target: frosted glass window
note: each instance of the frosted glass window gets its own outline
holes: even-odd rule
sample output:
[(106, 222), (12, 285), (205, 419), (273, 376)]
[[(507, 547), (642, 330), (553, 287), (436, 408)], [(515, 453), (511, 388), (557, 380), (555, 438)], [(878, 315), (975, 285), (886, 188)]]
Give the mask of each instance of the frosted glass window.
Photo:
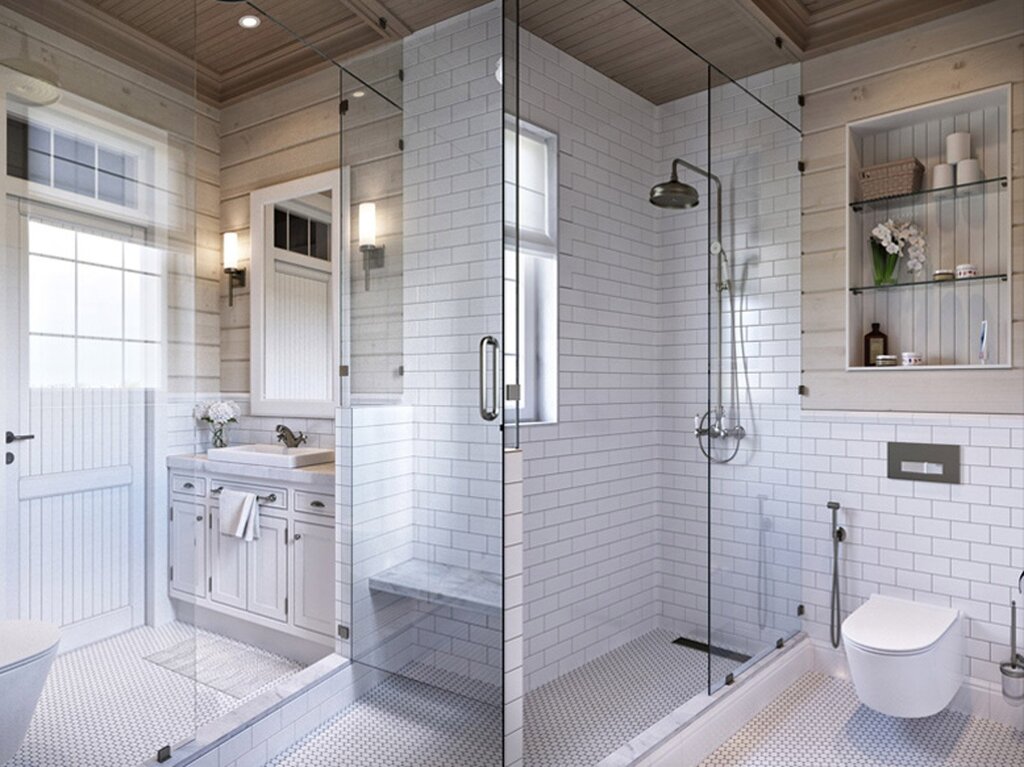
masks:
[(77, 301), (77, 335), (107, 338), (121, 338), (123, 333), (123, 271), (115, 269), (80, 264), (78, 270)]
[(77, 339), (77, 386), (87, 388), (120, 388), (123, 384), (123, 369), (122, 350), (123, 344), (119, 341), (113, 341), (85, 339)]
[[(557, 377), (558, 355), (557, 328), (558, 307), (557, 244), (557, 136), (520, 120), (518, 150), (514, 127), (505, 129), (505, 230), (508, 247), (505, 253), (505, 381), (520, 383), (519, 399), (506, 401), (506, 408), (518, 408), (521, 422), (552, 422), (557, 420)], [(517, 189), (515, 176), (517, 164), (519, 173)]]
[(68, 259), (75, 259), (75, 234), (74, 230), (34, 220), (29, 220), (29, 249), (32, 254), (47, 255)]
[(72, 337), (30, 336), (29, 343), (29, 360), (30, 366), (29, 385), (33, 388), (64, 387), (73, 387), (76, 381), (75, 358), (75, 342)]
[[(163, 254), (161, 250), (109, 236), (84, 232), (32, 219), (28, 223), (30, 386), (37, 387), (155, 388), (161, 385), (163, 376), (163, 327), (166, 302), (162, 274)], [(138, 268), (133, 271), (121, 268), (123, 264)]]
[(42, 256), (29, 255), (29, 333), (43, 333), (72, 335), (75, 331), (75, 262)]
[(121, 267), (123, 263), (123, 246), (122, 241), (83, 232), (79, 232), (77, 236), (78, 260), (91, 263), (117, 267)]
[(516, 219), (516, 165), (519, 169), (518, 218), (519, 228), (551, 238), (552, 223), (549, 219), (551, 184), (554, 168), (549, 144), (554, 139), (540, 135), (535, 128), (520, 122), (519, 153), (514, 152), (516, 134), (514, 129), (506, 128), (505, 133), (505, 219), (507, 224), (513, 224)]

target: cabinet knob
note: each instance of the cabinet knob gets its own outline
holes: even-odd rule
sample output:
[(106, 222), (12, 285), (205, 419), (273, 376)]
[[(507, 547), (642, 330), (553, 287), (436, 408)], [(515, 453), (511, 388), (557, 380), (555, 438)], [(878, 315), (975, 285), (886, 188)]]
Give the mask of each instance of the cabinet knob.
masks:
[(301, 534), (297, 533), (295, 533), (293, 537), (294, 541), (298, 541), (302, 538)]
[(204, 517), (204, 515), (200, 514), (196, 516), (196, 521), (200, 521), (199, 522), (203, 521)]
[(313, 500), (309, 505), (313, 508), (324, 508), (325, 504), (321, 501), (317, 500)]
[(183, 485), (184, 488), (189, 490), (194, 489), (195, 485), (191, 482), (185, 482)]

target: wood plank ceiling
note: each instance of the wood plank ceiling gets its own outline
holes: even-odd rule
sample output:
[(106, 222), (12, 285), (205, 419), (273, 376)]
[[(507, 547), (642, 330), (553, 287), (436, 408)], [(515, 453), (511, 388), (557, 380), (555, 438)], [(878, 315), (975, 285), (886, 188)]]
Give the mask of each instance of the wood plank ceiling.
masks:
[[(520, 17), (523, 27), (656, 104), (670, 101), (708, 87), (708, 69), (701, 55), (735, 79), (981, 4), (986, 0), (521, 0)], [(296, 33), (339, 62), (482, 4), (481, 0), (257, 0), (256, 6), (288, 27), (288, 31), (267, 18), (255, 29), (240, 28), (238, 18), (255, 12), (248, 3), (211, 0), (0, 0), (15, 10), (152, 75), (196, 91), (205, 100), (219, 106), (324, 66), (322, 57), (294, 38)], [(677, 42), (682, 39), (699, 57)]]

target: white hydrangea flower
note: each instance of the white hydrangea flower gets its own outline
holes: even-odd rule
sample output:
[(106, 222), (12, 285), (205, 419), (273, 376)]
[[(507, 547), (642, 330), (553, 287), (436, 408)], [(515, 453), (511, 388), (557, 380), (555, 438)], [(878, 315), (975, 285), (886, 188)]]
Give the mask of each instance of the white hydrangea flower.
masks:
[(240, 413), (240, 407), (233, 401), (205, 401), (197, 404), (194, 409), (193, 414), (196, 419), (220, 425), (231, 422), (235, 422)]

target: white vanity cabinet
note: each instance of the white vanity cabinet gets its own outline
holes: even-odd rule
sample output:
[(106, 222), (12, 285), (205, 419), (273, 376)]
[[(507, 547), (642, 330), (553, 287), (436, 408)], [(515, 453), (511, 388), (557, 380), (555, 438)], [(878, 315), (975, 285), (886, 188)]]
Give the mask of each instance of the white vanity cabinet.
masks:
[(195, 498), (189, 497), (188, 500), (179, 500), (172, 508), (170, 515), (170, 539), (172, 543), (169, 556), (170, 572), (170, 591), (172, 596), (186, 597), (190, 600), (205, 595), (206, 591), (206, 507), (195, 502)]
[[(254, 624), (319, 642), (335, 636), (335, 547), (333, 466), (268, 470), (264, 467), (230, 466), (226, 471), (223, 463), (212, 464), (200, 456), (175, 456), (168, 460), (170, 475), (170, 554), (169, 593), (173, 598)], [(255, 493), (260, 499), (260, 538), (250, 541), (221, 533), (218, 495), (223, 487)]]

